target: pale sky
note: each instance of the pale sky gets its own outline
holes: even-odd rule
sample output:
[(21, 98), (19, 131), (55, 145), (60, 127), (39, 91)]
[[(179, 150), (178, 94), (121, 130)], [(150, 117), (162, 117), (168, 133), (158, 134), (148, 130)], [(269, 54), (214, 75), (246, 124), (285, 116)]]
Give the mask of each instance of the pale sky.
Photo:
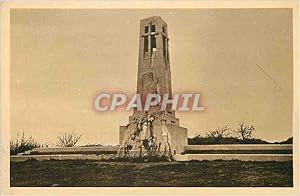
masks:
[(282, 141), (292, 136), (293, 64), (292, 9), (181, 9), (167, 10), (163, 9), (153, 10), (69, 10), (65, 9), (51, 10), (16, 9), (11, 11), (11, 74), (10, 79), (11, 103), (11, 136), (24, 131), (26, 135), (31, 135), (40, 142), (55, 142), (58, 135), (66, 131), (73, 131), (84, 135), (80, 144), (118, 144), (119, 125), (128, 124), (128, 116), (132, 113), (119, 111), (102, 113), (95, 111), (93, 104), (95, 96), (101, 92), (118, 92), (135, 93), (136, 87), (138, 58), (139, 20), (151, 16), (161, 16), (168, 24), (173, 93), (201, 93), (201, 105), (205, 107), (205, 112), (177, 112), (181, 126), (188, 128), (189, 136), (193, 136), (197, 133), (205, 134), (209, 130), (226, 125), (236, 128), (240, 120), (256, 127), (255, 136), (270, 141)]

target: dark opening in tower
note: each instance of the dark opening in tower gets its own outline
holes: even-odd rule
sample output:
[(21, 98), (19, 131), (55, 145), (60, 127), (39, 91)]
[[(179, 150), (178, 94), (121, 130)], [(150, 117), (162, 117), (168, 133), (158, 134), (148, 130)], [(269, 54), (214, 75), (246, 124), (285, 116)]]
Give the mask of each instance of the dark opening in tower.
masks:
[(156, 39), (155, 35), (151, 35), (151, 50), (152, 52), (154, 47), (156, 50)]
[(155, 25), (151, 24), (151, 32), (155, 32), (156, 30)]
[(148, 51), (148, 36), (145, 36), (144, 39), (144, 56)]
[(149, 29), (149, 26), (145, 26), (144, 33), (148, 33)]
[(166, 39), (167, 38), (163, 37), (163, 57), (166, 58)]

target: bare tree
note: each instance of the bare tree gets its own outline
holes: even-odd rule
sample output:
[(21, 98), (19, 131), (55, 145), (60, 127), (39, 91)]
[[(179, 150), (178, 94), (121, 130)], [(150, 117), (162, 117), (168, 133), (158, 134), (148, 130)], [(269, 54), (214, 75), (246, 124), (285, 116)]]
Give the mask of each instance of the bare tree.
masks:
[(241, 122), (240, 121), (238, 129), (234, 132), (237, 134), (237, 137), (243, 140), (247, 139), (251, 139), (253, 135), (254, 130), (255, 130), (254, 126), (246, 125), (245, 123)]
[(73, 133), (69, 133), (65, 132), (63, 135), (59, 136), (58, 135), (58, 140), (56, 144), (56, 146), (63, 147), (72, 147), (76, 145), (78, 143), (82, 136), (72, 132)]
[(227, 125), (221, 128), (219, 127), (214, 130), (215, 131), (209, 131), (206, 135), (208, 136), (206, 137), (219, 138), (224, 138), (229, 136), (230, 134), (230, 129)]

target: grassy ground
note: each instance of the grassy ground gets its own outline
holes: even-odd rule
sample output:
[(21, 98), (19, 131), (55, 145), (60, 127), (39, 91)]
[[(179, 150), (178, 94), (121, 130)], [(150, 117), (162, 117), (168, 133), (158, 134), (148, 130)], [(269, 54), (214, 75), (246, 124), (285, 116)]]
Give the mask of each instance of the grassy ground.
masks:
[(11, 162), (11, 186), (192, 186), (209, 187), (213, 186), (228, 187), (243, 187), (248, 186), (267, 187), (271, 186), (273, 187), (292, 186), (292, 162), (252, 162), (230, 161), (217, 161), (169, 162), (135, 163), (115, 162), (83, 161), (57, 161), (53, 160), (51, 161), (39, 161)]

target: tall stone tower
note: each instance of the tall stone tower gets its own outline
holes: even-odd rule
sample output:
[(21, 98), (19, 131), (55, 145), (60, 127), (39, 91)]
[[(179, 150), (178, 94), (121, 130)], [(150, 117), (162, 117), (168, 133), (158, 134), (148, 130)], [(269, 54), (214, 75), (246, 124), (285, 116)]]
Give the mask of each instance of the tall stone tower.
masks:
[[(168, 94), (170, 99), (172, 99), (171, 74), (170, 68), (169, 47), (168, 27), (166, 22), (159, 16), (153, 16), (141, 20), (140, 24), (139, 49), (137, 87), (137, 94), (141, 95), (142, 106), (144, 106), (147, 94), (159, 94), (162, 98), (164, 94)], [(167, 106), (166, 110), (161, 112), (159, 104), (155, 106), (151, 106), (147, 113), (152, 115), (159, 112), (159, 116), (156, 115), (155, 119), (151, 124), (152, 134), (156, 136), (157, 141), (162, 141), (162, 129), (167, 129), (169, 142), (173, 154), (184, 152), (184, 146), (187, 145), (187, 129), (179, 126), (179, 119), (175, 117), (175, 112), (170, 110), (172, 109)], [(124, 135), (129, 131), (128, 125), (137, 123), (137, 119), (143, 118), (145, 115), (145, 111), (140, 111), (134, 110), (133, 115), (129, 117), (129, 124), (126, 126), (121, 126), (119, 135), (120, 145), (122, 145), (122, 141), (124, 141)], [(163, 126), (162, 123), (162, 118), (163, 120)]]
[[(171, 82), (171, 77), (169, 55), (168, 41), (169, 43), (167, 23), (159, 16), (155, 16), (153, 17), (147, 18), (140, 21), (139, 53), (138, 72), (137, 89), (137, 93), (141, 94), (142, 98), (142, 104), (144, 104), (147, 93), (157, 94), (161, 95), (161, 97), (165, 94), (169, 94), (170, 99), (172, 95)], [(150, 112), (158, 109), (157, 107), (150, 108)], [(166, 110), (170, 111), (169, 109)]]
[[(147, 94), (159, 94), (162, 98), (164, 94), (168, 94), (170, 99), (172, 98), (171, 75), (170, 67), (169, 48), (169, 44), (168, 29), (167, 24), (159, 15), (140, 20), (139, 54), (138, 68), (137, 89), (137, 94), (141, 94), (142, 104), (144, 106), (145, 101)], [(178, 118), (175, 118), (175, 112), (171, 111), (170, 107), (167, 107), (165, 112), (168, 117), (167, 119), (168, 123), (179, 124)], [(160, 110), (160, 105), (152, 106), (149, 110), (150, 113)], [(136, 117), (144, 114), (144, 112), (139, 112), (135, 110), (133, 116)]]

